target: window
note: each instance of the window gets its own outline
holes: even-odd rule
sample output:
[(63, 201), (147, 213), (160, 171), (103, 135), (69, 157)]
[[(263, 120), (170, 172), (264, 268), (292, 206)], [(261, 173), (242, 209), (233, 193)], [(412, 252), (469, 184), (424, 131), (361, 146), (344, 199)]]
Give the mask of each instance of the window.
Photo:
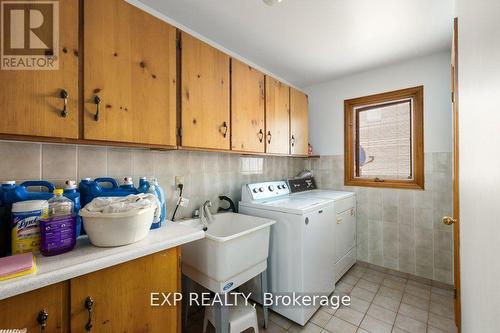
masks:
[(345, 185), (420, 189), (424, 188), (423, 131), (423, 86), (352, 99), (345, 101)]

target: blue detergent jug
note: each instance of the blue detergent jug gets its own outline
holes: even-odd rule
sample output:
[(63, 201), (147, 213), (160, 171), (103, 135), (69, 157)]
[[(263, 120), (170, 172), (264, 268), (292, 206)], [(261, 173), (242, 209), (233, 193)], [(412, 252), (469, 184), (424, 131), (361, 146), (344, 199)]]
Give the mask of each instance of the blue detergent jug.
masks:
[[(10, 254), (11, 248), (11, 238), (10, 225), (12, 204), (16, 202), (30, 200), (48, 200), (53, 196), (52, 192), (54, 191), (54, 186), (51, 182), (36, 180), (38, 181), (26, 181), (19, 185), (15, 185), (15, 181), (9, 181), (1, 183), (0, 190), (0, 257)], [(36, 192), (27, 190), (30, 187), (35, 187), (35, 186), (47, 188), (48, 192)]]
[(137, 189), (138, 189), (139, 193), (148, 193), (149, 189), (149, 185), (150, 185), (146, 177), (141, 177), (139, 180), (139, 185)]
[[(115, 179), (107, 177), (101, 177), (94, 180), (92, 180), (89, 178), (85, 178), (80, 182), (79, 187), (81, 207), (84, 207), (95, 198), (100, 197), (121, 197), (126, 196), (132, 194), (139, 194), (138, 190), (132, 185), (131, 187), (127, 186), (126, 188), (119, 187)], [(111, 185), (111, 187), (104, 187), (100, 184), (106, 184), (106, 183)]]
[(73, 203), (74, 213), (76, 217), (76, 227), (75, 225), (76, 233), (76, 237), (80, 236), (82, 223), (81, 217), (78, 213), (81, 207), (80, 198), (80, 193), (79, 193), (77, 188), (76, 181), (72, 180), (67, 180), (65, 183), (64, 194), (63, 194), (66, 198), (70, 199)]
[(159, 223), (163, 223), (166, 220), (167, 216), (166, 198), (163, 190), (159, 185), (157, 178), (153, 178), (152, 183), (154, 184), (158, 199), (159, 199), (161, 207), (161, 222)]

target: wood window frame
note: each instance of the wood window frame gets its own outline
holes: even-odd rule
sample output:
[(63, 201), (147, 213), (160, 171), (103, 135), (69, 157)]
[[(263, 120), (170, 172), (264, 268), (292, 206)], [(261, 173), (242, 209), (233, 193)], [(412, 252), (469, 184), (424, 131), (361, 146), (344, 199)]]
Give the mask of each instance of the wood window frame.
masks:
[[(424, 190), (424, 145), (423, 114), (424, 86), (414, 87), (351, 99), (344, 101), (344, 123), (345, 173), (344, 178), (346, 186), (358, 186), (388, 188), (415, 189)], [(411, 98), (413, 101), (413, 110), (411, 122), (412, 129), (411, 148), (412, 153), (410, 158), (413, 164), (412, 173), (413, 179), (406, 180), (370, 178), (356, 178), (356, 173), (355, 156), (356, 152), (355, 141), (357, 137), (354, 112), (355, 108), (376, 104), (382, 104)]]

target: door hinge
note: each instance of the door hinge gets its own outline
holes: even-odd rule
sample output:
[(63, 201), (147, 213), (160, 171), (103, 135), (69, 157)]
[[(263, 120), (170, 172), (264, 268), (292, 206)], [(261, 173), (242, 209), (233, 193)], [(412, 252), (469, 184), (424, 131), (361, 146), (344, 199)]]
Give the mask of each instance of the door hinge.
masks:
[(455, 99), (454, 96), (455, 96), (453, 90), (451, 93), (451, 101), (453, 104)]
[(179, 50), (182, 49), (182, 42), (180, 38), (179, 39), (178, 38), (176, 42), (177, 46), (177, 47)]
[(457, 299), (457, 290), (458, 289), (454, 288), (454, 299)]
[(183, 133), (183, 129), (182, 128), (178, 128), (177, 131), (178, 136), (181, 137), (182, 137)]
[(182, 256), (179, 256), (178, 259), (178, 267), (181, 268), (182, 264)]

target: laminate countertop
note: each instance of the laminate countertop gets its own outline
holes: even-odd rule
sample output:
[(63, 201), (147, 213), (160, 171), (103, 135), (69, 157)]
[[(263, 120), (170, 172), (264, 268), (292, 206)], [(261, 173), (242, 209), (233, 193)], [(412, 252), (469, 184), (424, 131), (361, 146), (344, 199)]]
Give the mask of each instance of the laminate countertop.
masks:
[(0, 282), (0, 300), (53, 284), (129, 261), (206, 237), (204, 231), (174, 222), (167, 222), (160, 228), (151, 230), (144, 240), (126, 246), (104, 248), (91, 245), (87, 236), (78, 237), (75, 248), (71, 251), (57, 256), (45, 257), (40, 254), (36, 255), (37, 272), (32, 274)]

